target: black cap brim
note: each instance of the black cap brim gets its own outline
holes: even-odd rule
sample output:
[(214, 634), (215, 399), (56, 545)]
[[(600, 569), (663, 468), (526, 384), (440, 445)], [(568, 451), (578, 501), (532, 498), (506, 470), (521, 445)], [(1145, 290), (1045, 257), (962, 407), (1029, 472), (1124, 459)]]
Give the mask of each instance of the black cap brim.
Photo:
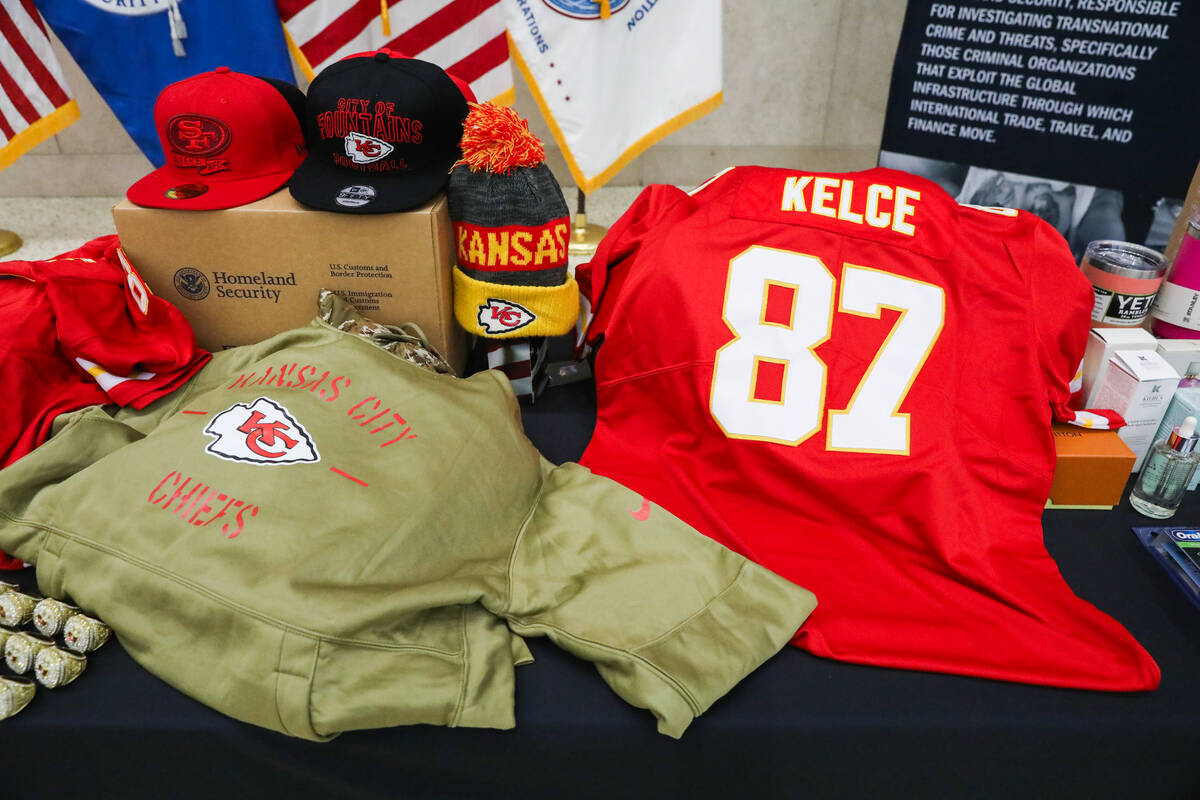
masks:
[(420, 168), (402, 173), (376, 174), (365, 173), (359, 174), (326, 163), (310, 155), (296, 170), (289, 184), (289, 191), (298, 202), (313, 208), (337, 212), (362, 214), (395, 212), (409, 210), (423, 205), (445, 188), (449, 178), (449, 172), (458, 157), (456, 152), (443, 159)]

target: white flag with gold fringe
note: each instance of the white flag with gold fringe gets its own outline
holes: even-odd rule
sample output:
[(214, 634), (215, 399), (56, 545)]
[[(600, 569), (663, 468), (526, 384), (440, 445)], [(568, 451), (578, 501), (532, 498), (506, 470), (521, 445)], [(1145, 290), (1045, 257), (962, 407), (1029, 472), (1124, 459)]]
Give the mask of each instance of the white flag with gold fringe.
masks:
[(512, 54), (561, 149), (577, 186), (587, 194), (607, 182), (622, 168), (657, 141), (720, 106), (722, 82), (721, 0), (503, 0)]

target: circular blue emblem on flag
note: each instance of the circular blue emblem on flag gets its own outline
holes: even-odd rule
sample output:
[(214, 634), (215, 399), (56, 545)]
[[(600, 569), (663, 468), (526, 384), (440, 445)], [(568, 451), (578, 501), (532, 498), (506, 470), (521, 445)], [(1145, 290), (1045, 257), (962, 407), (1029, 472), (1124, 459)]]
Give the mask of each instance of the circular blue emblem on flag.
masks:
[(88, 4), (110, 13), (131, 16), (138, 16), (158, 13), (169, 9), (169, 0), (84, 0)]
[[(581, 19), (598, 19), (601, 15), (601, 4), (596, 0), (542, 0), (545, 4), (553, 10), (570, 17)], [(617, 12), (628, 4), (630, 0), (612, 0), (609, 4), (611, 13)]]

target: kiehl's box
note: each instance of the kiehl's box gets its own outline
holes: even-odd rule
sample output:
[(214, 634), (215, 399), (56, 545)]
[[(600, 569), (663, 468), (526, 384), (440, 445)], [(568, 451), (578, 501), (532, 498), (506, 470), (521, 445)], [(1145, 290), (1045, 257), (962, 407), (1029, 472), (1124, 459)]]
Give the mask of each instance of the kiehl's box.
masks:
[(1135, 454), (1121, 439), (1116, 431), (1091, 430), (1068, 424), (1056, 422), (1051, 426), (1056, 450), (1056, 466), (1050, 494), (1051, 504), (1061, 506), (1091, 506), (1112, 507), (1118, 505), (1136, 459)]
[(1114, 410), (1124, 418), (1126, 425), (1117, 432), (1138, 458), (1132, 468), (1138, 470), (1181, 378), (1160, 354), (1153, 351), (1119, 351), (1111, 359), (1102, 384), (1097, 388), (1091, 408)]
[(1082, 364), (1082, 408), (1107, 407), (1097, 405), (1095, 401), (1097, 392), (1103, 383), (1113, 355), (1119, 351), (1128, 350), (1142, 350), (1155, 351), (1158, 342), (1145, 328), (1092, 328), (1088, 339)]
[(305, 208), (284, 189), (258, 201), (230, 209), (202, 211), (147, 208), (123, 200), (112, 209), (116, 228), (125, 252), (152, 290), (178, 307), (193, 326), (199, 345), (213, 351), (257, 342), (282, 331), (307, 324), (316, 314), (318, 291), (324, 287), (340, 294), (366, 315), (385, 324), (415, 323), (461, 375), (468, 354), (467, 335), (454, 320), (452, 295), (453, 235), (444, 194), (409, 212), (378, 214), (342, 214)]

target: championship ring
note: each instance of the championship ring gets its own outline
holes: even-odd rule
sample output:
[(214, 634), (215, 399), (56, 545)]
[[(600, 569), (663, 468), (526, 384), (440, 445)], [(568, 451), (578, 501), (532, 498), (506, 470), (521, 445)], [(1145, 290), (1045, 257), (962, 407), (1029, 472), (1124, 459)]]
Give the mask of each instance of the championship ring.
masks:
[(10, 637), (19, 633), (19, 629), (11, 628), (6, 626), (0, 625), (0, 656), (2, 656), (7, 641)]
[(31, 633), (22, 631), (10, 636), (5, 644), (4, 657), (9, 669), (18, 674), (22, 674), (28, 671), (33, 665), (38, 652), (47, 648), (52, 648), (56, 645), (53, 640)]
[(26, 624), (32, 617), (34, 608), (37, 604), (38, 600), (17, 590), (10, 590), (0, 593), (0, 624), (12, 627), (17, 627)]
[(18, 591), (20, 587), (16, 584), (10, 583), (8, 582), (0, 581), (0, 594), (10, 591)]
[(76, 614), (80, 613), (79, 608), (54, 598), (46, 598), (38, 602), (33, 611), (33, 623), (37, 630), (45, 636), (52, 637), (59, 633), (68, 619)]
[(63, 636), (66, 646), (77, 653), (86, 653), (99, 649), (107, 640), (111, 632), (110, 627), (98, 620), (81, 613), (78, 613), (68, 619), (63, 628)]
[(85, 670), (87, 663), (87, 657), (56, 647), (44, 649), (37, 653), (35, 660), (34, 673), (36, 680), (48, 689), (56, 688), (67, 685), (77, 678)]
[(6, 719), (13, 716), (22, 710), (32, 699), (35, 693), (36, 685), (32, 679), (16, 676), (0, 676), (0, 720)]

